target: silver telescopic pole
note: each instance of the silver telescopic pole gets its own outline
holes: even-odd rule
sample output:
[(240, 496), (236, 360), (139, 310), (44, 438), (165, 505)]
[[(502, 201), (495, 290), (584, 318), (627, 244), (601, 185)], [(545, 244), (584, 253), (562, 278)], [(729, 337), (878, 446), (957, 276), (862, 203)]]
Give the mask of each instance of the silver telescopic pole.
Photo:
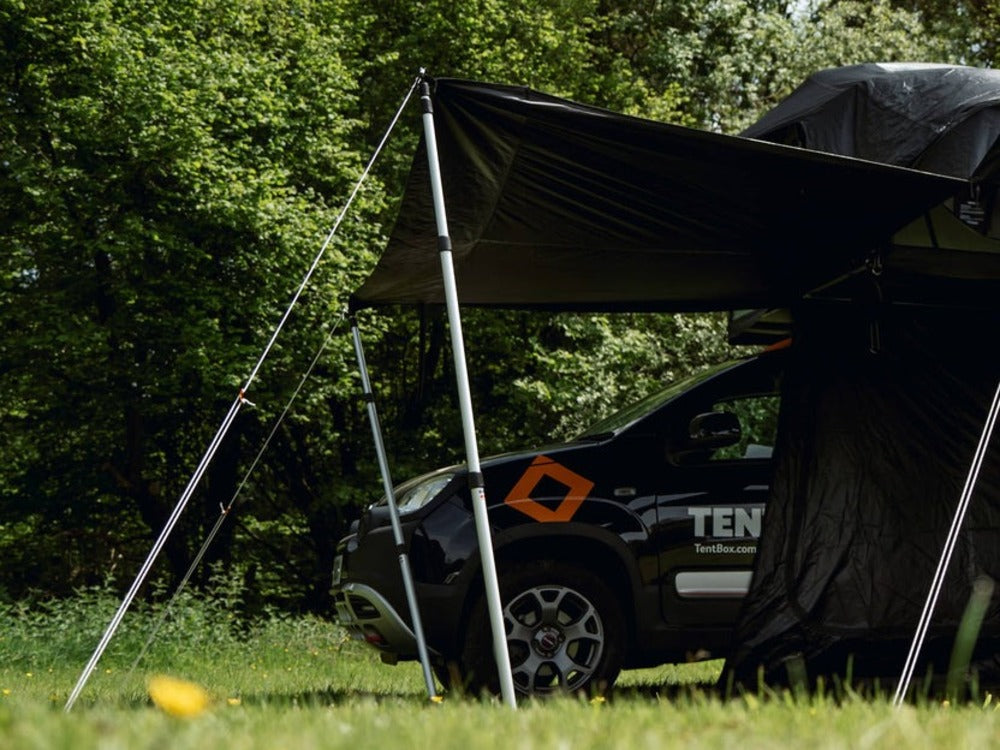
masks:
[(425, 80), (421, 85), (422, 115), (437, 228), (444, 289), (454, 358), (454, 364), (466, 451), (469, 480), (484, 579), (484, 586), (493, 638), (494, 653), (504, 702), (512, 708), (516, 707), (516, 702), (506, 637), (495, 561), (475, 429), (453, 261), (443, 193), (429, 84)]
[(65, 713), (70, 711), (81, 693), (139, 591), (146, 580), (159, 554), (164, 546), (218, 449), (239, 412), (248, 386), (245, 386), (234, 401), (227, 415), (201, 460), (172, 513), (154, 544), (141, 568), (104, 633), (99, 643), (70, 694), (64, 708)]
[(964, 487), (950, 527), (920, 619), (893, 699), (894, 706), (899, 707), (905, 699), (932, 618), (969, 505), (977, 483), (980, 470), (991, 440), (997, 419), (1000, 414), (1000, 383), (998, 383)]
[(417, 600), (405, 545), (389, 467), (369, 376), (356, 317), (351, 316), (351, 331), (360, 372), (364, 399), (365, 399), (381, 476), (388, 505), (393, 536), (398, 556), (399, 564), (425, 682), (430, 700), (436, 698), (436, 690), (432, 673)]

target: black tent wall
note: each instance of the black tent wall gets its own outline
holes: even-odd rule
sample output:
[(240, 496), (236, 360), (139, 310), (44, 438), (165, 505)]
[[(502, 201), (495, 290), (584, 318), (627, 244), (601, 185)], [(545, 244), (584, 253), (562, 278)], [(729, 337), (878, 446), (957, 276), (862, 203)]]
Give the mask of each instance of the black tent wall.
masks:
[[(774, 479), (750, 594), (745, 602), (735, 640), (738, 645), (724, 675), (755, 686), (760, 667), (770, 681), (784, 680), (786, 659), (801, 656), (810, 675), (843, 673), (852, 654), (854, 675), (899, 675), (972, 460), (1000, 373), (1000, 356), (981, 332), (993, 329), (998, 320), (897, 308), (881, 310), (809, 307), (797, 311), (798, 328), (785, 381)], [(927, 639), (926, 658), (942, 671), (974, 581), (980, 575), (1000, 578), (1000, 450), (990, 447)], [(1000, 645), (1000, 594), (994, 594), (984, 628), (979, 653), (988, 658)]]

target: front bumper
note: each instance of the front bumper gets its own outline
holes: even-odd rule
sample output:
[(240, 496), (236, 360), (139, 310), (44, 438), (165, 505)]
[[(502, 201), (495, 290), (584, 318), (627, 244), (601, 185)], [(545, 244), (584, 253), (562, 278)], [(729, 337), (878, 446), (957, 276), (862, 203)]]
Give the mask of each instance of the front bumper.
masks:
[[(376, 648), (387, 662), (416, 659), (419, 655), (401, 569), (400, 552), (388, 521), (370, 512), (360, 520), (355, 532), (342, 539), (338, 545), (332, 580), (332, 592), (337, 618), (352, 636)], [(474, 547), (474, 530), (471, 515), (460, 506), (444, 502), (431, 514), (412, 515), (401, 520), (402, 532), (428, 650), (433, 659), (452, 659), (457, 648), (474, 568), (464, 566)]]
[[(333, 602), (338, 622), (346, 629), (352, 638), (361, 641), (378, 650), (383, 661), (387, 663), (417, 659), (419, 655), (398, 560), (399, 554), (395, 546), (391, 529), (387, 526), (376, 526), (345, 537), (339, 544), (333, 572)], [(409, 521), (403, 525), (404, 538), (411, 539), (416, 522)], [(428, 630), (428, 619), (425, 614), (423, 621), (425, 635)], [(423, 586), (418, 586), (417, 596), (419, 601)], [(430, 653), (436, 656), (438, 652), (429, 646)]]
[(359, 583), (347, 583), (337, 591), (334, 602), (338, 620), (348, 631), (353, 638), (364, 641), (380, 650), (384, 661), (415, 659), (418, 653), (416, 638), (412, 630), (389, 602), (375, 588)]

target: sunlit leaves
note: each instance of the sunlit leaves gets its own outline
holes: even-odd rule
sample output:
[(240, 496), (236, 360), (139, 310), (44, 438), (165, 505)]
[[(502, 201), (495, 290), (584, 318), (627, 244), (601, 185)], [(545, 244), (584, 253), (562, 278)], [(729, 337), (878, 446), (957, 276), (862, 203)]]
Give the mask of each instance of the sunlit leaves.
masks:
[[(7, 334), (0, 377), (14, 408), (4, 413), (6, 440), (31, 462), (14, 464), (2, 483), (6, 508), (42, 515), (89, 547), (120, 544), (101, 514), (84, 511), (65, 524), (61, 508), (110, 506), (123, 518), (136, 518), (155, 528), (185, 482), (228, 402), (234, 397), (317, 251), (366, 156), (355, 136), (355, 74), (339, 55), (351, 50), (337, 1), (231, 2), (204, 0), (98, 2), (42, 2), (1, 10), (3, 113), (0, 203), (6, 211), (1, 309)], [(335, 252), (349, 243), (360, 248), (354, 264), (321, 268), (312, 291), (313, 308), (302, 310), (258, 384), (265, 407), (237, 423), (235, 432), (255, 437), (290, 391), (282, 371), (300, 372), (321, 341), (322, 325), (370, 263), (377, 230), (371, 222), (345, 222)], [(76, 584), (95, 570), (41, 572), (19, 584)], [(208, 491), (224, 498), (233, 490), (232, 472), (209, 475)], [(358, 209), (372, 215), (382, 202), (374, 182), (359, 195)], [(44, 526), (29, 544), (49, 546)], [(335, 383), (345, 365), (333, 365)]]

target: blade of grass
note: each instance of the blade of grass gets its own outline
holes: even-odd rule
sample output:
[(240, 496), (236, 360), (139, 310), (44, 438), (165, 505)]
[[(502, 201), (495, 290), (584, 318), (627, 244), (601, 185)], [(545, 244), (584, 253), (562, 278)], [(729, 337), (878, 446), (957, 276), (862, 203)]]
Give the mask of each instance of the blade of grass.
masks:
[(946, 694), (951, 701), (957, 701), (964, 697), (967, 678), (972, 655), (995, 585), (992, 579), (985, 576), (981, 576), (973, 582), (972, 590), (958, 629), (950, 658), (946, 686)]

